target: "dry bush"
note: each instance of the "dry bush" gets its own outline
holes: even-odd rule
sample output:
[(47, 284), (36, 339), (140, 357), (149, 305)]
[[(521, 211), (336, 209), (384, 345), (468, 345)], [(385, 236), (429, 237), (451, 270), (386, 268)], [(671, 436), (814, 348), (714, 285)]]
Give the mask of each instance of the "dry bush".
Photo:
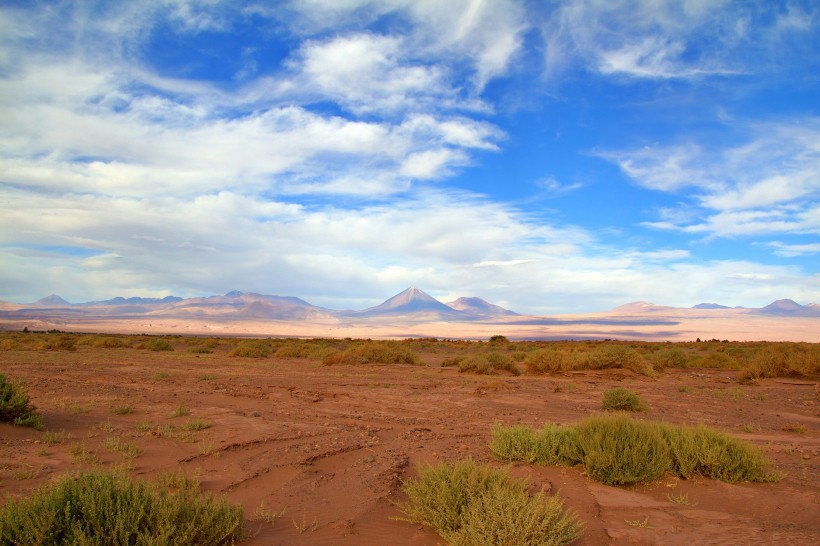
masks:
[(246, 340), (240, 341), (236, 347), (230, 351), (229, 356), (232, 357), (257, 358), (266, 358), (270, 356), (272, 349), (268, 340), (256, 339), (258, 340)]
[(539, 349), (527, 354), (524, 360), (525, 367), (528, 373), (535, 375), (549, 374), (564, 371), (569, 368), (569, 354), (559, 350), (551, 349)]
[(458, 364), (459, 372), (468, 372), (483, 375), (493, 375), (502, 371), (506, 371), (515, 376), (520, 375), (520, 371), (509, 356), (493, 351), (494, 352), (471, 355), (461, 360)]
[(353, 346), (343, 351), (335, 351), (326, 355), (321, 362), (325, 365), (373, 364), (404, 364), (419, 365), (424, 364), (417, 354), (410, 348), (400, 342), (394, 341), (367, 341)]
[(663, 349), (653, 354), (651, 358), (654, 370), (663, 370), (669, 368), (684, 368), (688, 367), (689, 361), (689, 355), (684, 351), (677, 348), (673, 348), (669, 349)]

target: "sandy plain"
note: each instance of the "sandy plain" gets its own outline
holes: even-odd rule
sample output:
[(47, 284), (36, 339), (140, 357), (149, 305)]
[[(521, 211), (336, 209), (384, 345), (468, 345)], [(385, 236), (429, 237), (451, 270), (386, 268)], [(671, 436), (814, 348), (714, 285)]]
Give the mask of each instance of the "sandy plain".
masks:
[(631, 310), (569, 315), (541, 316), (522, 315), (484, 320), (462, 321), (443, 320), (422, 315), (388, 316), (366, 319), (328, 317), (322, 320), (239, 319), (207, 314), (196, 318), (143, 315), (124, 317), (81, 317), (51, 310), (23, 319), (0, 318), (0, 330), (21, 331), (25, 326), (32, 330), (58, 330), (72, 332), (91, 332), (237, 336), (308, 337), (394, 339), (428, 337), (460, 339), (486, 339), (499, 333), (513, 340), (614, 339), (654, 341), (693, 341), (699, 338), (738, 341), (788, 341), (820, 343), (820, 317), (764, 315), (752, 309), (721, 309), (709, 310), (660, 307), (654, 310)]
[[(600, 410), (602, 392), (617, 385), (637, 391), (651, 407), (643, 417), (675, 423), (704, 423), (766, 448), (776, 467), (787, 474), (778, 484), (730, 484), (704, 479), (685, 481), (671, 477), (633, 487), (609, 487), (588, 479), (581, 469), (512, 464), (510, 471), (529, 480), (533, 491), (557, 492), (587, 525), (578, 545), (625, 544), (816, 544), (820, 539), (820, 401), (813, 381), (768, 378), (755, 386), (738, 385), (733, 371), (700, 369), (670, 370), (649, 378), (621, 370), (587, 371), (549, 377), (473, 376), (439, 366), (447, 351), (418, 349), (425, 366), (369, 365), (326, 367), (314, 360), (229, 358), (223, 346), (211, 354), (191, 354), (180, 339), (174, 352), (79, 347), (75, 352), (3, 351), (1, 370), (13, 379), (26, 381), (31, 399), (43, 413), (48, 430), (67, 433), (62, 443), (45, 444), (43, 432), (0, 423), (0, 500), (26, 493), (66, 471), (87, 467), (76, 455), (79, 445), (107, 466), (127, 463), (133, 476), (150, 478), (172, 470), (200, 478), (204, 490), (223, 493), (244, 507), (252, 545), (357, 544), (435, 545), (444, 542), (428, 528), (401, 520), (401, 481), (413, 477), (419, 464), (466, 459), (492, 460), (487, 446), (494, 423), (540, 426), (545, 422), (571, 423)], [(141, 453), (132, 458), (106, 448), (112, 438), (137, 447)], [(206, 430), (188, 431), (185, 424), (200, 419), (210, 424)], [(119, 416), (112, 409), (129, 405), (133, 412)], [(182, 405), (191, 411), (187, 416), (171, 417)], [(688, 504), (673, 503), (672, 498), (687, 498)]]

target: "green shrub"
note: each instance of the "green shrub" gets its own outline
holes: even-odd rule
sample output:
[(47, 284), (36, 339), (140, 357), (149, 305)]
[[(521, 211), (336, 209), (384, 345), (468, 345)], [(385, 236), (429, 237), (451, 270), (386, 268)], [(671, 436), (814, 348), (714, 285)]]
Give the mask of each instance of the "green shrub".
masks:
[(517, 425), (509, 427), (502, 427), (497, 425), (493, 428), (491, 441), (489, 446), (492, 454), (496, 459), (504, 461), (520, 461), (532, 464), (570, 466), (583, 462), (578, 442), (576, 428), (547, 423), (540, 431), (535, 431), (525, 425)]
[(400, 342), (394, 341), (386, 341), (374, 342), (371, 341), (355, 345), (343, 351), (335, 351), (326, 355), (323, 359), (323, 365), (334, 365), (341, 364), (345, 365), (358, 364), (404, 364), (419, 365), (423, 364), (417, 353)]
[(605, 391), (603, 397), (603, 409), (609, 411), (635, 411), (642, 412), (647, 410), (647, 404), (634, 392), (620, 387)]
[(637, 421), (622, 415), (590, 417), (577, 425), (579, 446), (583, 456), (583, 462), (587, 475), (596, 480), (609, 485), (621, 485), (656, 480), (673, 467), (669, 447), (660, 428)]
[(196, 354), (212, 354), (213, 350), (212, 349), (207, 347), (208, 346), (197, 346), (193, 347), (190, 347), (188, 350), (189, 353)]
[(462, 523), (460, 529), (450, 537), (450, 541), (453, 545), (464, 546), (490, 546), (505, 545), (528, 546), (557, 546), (571, 543), (582, 535), (584, 526), (574, 514), (565, 510), (561, 499), (541, 492), (531, 497), (527, 492), (516, 487), (506, 487), (495, 484), (469, 504), (462, 515)]
[(492, 343), (505, 343), (509, 341), (507, 337), (503, 335), (494, 335), (489, 338), (489, 342)]
[(541, 494), (531, 497), (526, 482), (512, 478), (507, 471), (467, 461), (452, 464), (442, 463), (436, 466), (420, 467), (418, 478), (404, 483), (403, 488), (409, 500), (400, 507), (413, 521), (425, 523), (433, 528), (451, 545), (533, 544), (567, 544), (581, 536), (584, 527), (573, 513), (564, 511), (560, 500)]
[(9, 500), (0, 511), (0, 545), (37, 544), (105, 545), (110, 544), (215, 545), (232, 544), (245, 537), (242, 506), (229, 505), (227, 500), (200, 493), (198, 489), (188, 488), (172, 492), (160, 489), (157, 485), (130, 481), (124, 474), (98, 471), (90, 473), (65, 476), (60, 481), (40, 488), (27, 499)]
[(702, 425), (695, 427), (674, 427), (666, 425), (661, 428), (670, 447), (675, 474), (688, 479), (695, 475), (699, 475), (727, 482), (752, 481), (756, 482), (775, 481), (780, 477), (779, 473), (770, 470), (770, 464), (761, 450), (746, 442), (733, 438)]
[(242, 340), (229, 354), (230, 357), (259, 358), (265, 358), (269, 357), (272, 351), (270, 343), (266, 340)]
[(30, 404), (30, 400), (25, 388), (22, 384), (16, 384), (7, 382), (5, 374), (0, 374), (0, 422), (11, 422), (17, 425), (29, 427), (41, 430), (44, 428), (41, 415), (35, 413), (36, 407)]
[(686, 480), (696, 475), (728, 482), (749, 481), (762, 482), (779, 480), (780, 474), (772, 469), (762, 450), (744, 441), (732, 438), (720, 432), (701, 425), (697, 427), (675, 426), (656, 422), (638, 421), (623, 415), (604, 415), (587, 418), (573, 427), (547, 424), (542, 431), (534, 431), (525, 426), (494, 427), (489, 449), (497, 460), (516, 461), (545, 465), (570, 465), (583, 462), (587, 474), (594, 479), (609, 484), (626, 484), (654, 480), (669, 471)]
[(635, 349), (623, 344), (605, 344), (599, 347), (588, 356), (587, 365), (590, 369), (610, 369), (615, 368), (628, 369), (634, 372), (646, 375), (651, 375), (652, 371), (652, 366), (644, 363), (644, 359)]

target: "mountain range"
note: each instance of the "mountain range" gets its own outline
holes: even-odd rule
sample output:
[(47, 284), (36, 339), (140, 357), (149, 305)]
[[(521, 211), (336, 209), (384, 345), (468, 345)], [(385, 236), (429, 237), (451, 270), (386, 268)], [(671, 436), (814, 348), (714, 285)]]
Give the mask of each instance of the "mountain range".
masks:
[[(294, 321), (338, 318), (347, 320), (398, 317), (411, 320), (458, 321), (475, 321), (517, 317), (519, 314), (476, 297), (463, 297), (444, 304), (418, 288), (411, 287), (393, 296), (377, 306), (361, 310), (338, 311), (313, 305), (299, 297), (269, 295), (233, 290), (222, 296), (187, 298), (168, 296), (163, 298), (119, 297), (107, 300), (72, 304), (54, 293), (28, 305), (4, 304), (0, 313), (3, 318), (19, 318), (53, 314), (116, 316), (143, 316), (189, 318), (260, 319)], [(790, 299), (781, 299), (761, 308), (747, 310), (755, 314), (778, 316), (820, 317), (820, 305), (814, 304), (802, 305)], [(673, 310), (677, 308), (639, 301), (617, 307), (609, 312), (617, 315), (653, 313)], [(730, 307), (714, 303), (701, 303), (691, 308), (704, 311), (732, 309)]]

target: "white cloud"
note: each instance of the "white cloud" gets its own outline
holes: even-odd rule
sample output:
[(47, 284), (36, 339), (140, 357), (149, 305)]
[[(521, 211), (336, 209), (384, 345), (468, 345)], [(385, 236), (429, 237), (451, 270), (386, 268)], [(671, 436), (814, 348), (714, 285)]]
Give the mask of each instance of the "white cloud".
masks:
[(678, 209), (666, 208), (660, 211), (662, 221), (644, 223), (649, 227), (724, 236), (782, 233), (806, 233), (819, 234), (820, 182), (816, 174), (820, 169), (820, 120), (809, 118), (798, 123), (788, 122), (762, 124), (742, 127), (749, 136), (743, 145), (722, 147), (693, 145), (677, 145), (616, 152), (604, 152), (597, 155), (616, 163), (626, 175), (643, 187), (671, 193), (686, 193), (680, 197), (686, 202), (694, 202), (698, 210), (687, 204)]
[(820, 254), (820, 243), (798, 244), (789, 244), (776, 241), (768, 243), (768, 246), (774, 248), (774, 253), (777, 255), (787, 257), (793, 257)]

